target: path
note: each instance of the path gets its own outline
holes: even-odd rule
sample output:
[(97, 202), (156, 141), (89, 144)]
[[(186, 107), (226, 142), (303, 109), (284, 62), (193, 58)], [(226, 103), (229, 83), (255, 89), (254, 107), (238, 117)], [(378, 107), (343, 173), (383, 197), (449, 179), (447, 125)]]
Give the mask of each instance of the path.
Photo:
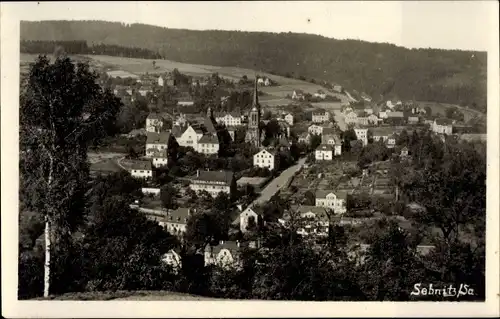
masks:
[[(262, 191), (259, 197), (250, 204), (249, 206), (261, 205), (267, 202), (282, 188), (287, 184), (289, 179), (297, 173), (301, 169), (305, 162), (307, 158), (300, 158), (298, 163), (290, 167), (285, 170), (277, 177), (270, 182)], [(234, 220), (233, 224), (239, 223), (239, 214), (235, 220)]]

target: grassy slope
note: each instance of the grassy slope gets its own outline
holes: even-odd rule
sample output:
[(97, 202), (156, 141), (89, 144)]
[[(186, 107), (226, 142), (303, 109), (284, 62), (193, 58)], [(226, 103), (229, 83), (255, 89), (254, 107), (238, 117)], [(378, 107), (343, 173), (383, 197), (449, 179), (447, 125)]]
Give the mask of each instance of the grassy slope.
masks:
[(121, 301), (125, 300), (130, 301), (158, 301), (162, 300), (175, 301), (188, 301), (211, 300), (224, 300), (220, 299), (206, 297), (187, 294), (167, 291), (117, 291), (115, 292), (97, 292), (75, 293), (69, 293), (57, 296), (53, 296), (48, 298), (36, 298), (33, 300), (58, 300), (73, 301), (96, 300), (110, 300)]

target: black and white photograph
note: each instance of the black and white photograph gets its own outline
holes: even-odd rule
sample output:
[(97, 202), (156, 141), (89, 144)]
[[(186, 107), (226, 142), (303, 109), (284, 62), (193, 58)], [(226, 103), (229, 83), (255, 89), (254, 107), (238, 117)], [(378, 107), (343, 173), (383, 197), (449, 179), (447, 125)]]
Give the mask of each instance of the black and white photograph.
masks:
[(320, 316), (429, 316), (499, 316), (499, 108), (498, 1), (353, 1), (65, 2), (2, 2), (1, 98), (2, 102), (2, 303), (9, 304), (5, 317), (70, 317), (113, 316), (211, 317)]

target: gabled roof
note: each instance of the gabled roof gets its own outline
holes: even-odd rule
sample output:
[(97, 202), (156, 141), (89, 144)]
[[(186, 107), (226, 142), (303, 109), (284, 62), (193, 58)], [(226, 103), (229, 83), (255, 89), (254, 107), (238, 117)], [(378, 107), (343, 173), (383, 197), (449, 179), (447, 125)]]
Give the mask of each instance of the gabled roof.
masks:
[(168, 156), (168, 154), (167, 149), (159, 150), (155, 148), (154, 148), (146, 150), (149, 152), (151, 152), (154, 154), (150, 157), (155, 158), (167, 158)]
[(275, 149), (271, 148), (266, 148), (268, 149), (263, 149), (258, 152), (254, 154), (254, 156), (261, 153), (265, 152), (273, 156), (276, 156), (277, 155), (277, 151)]
[(188, 208), (182, 208), (180, 207), (174, 210), (169, 210), (165, 219), (166, 222), (170, 222), (182, 224), (187, 224), (187, 219), (189, 218), (190, 214), (190, 209)]
[(210, 182), (223, 182), (229, 185), (231, 182), (233, 178), (233, 172), (229, 171), (208, 171), (200, 170), (196, 173), (199, 173), (199, 176), (196, 175), (191, 177), (191, 180), (196, 180)]
[(293, 205), (292, 207), (291, 205), (291, 210), (297, 212), (301, 214), (305, 214), (309, 212), (311, 212), (317, 215), (319, 215), (318, 217), (322, 215), (326, 216), (327, 214), (327, 208), (323, 207), (314, 206), (302, 205), (301, 206)]
[(335, 194), (337, 198), (345, 200), (347, 197), (347, 192), (343, 191), (324, 190), (317, 190), (315, 196), (316, 194), (316, 198), (326, 198), (327, 195), (331, 193)]
[(215, 126), (214, 120), (210, 117), (206, 117), (204, 120), (204, 125), (206, 129), (209, 133), (217, 133)]
[(230, 251), (233, 255), (239, 253), (240, 249), (238, 246), (238, 242), (234, 241), (225, 241), (216, 246), (212, 246), (208, 245), (207, 246), (205, 250), (207, 252), (211, 252), (215, 255), (217, 255), (221, 250), (226, 249)]
[(452, 121), (451, 119), (443, 118), (438, 118), (440, 119), (436, 119), (435, 121), (437, 125), (452, 125)]
[(206, 134), (202, 136), (198, 142), (200, 144), (219, 144), (219, 141), (217, 136), (212, 134)]
[(320, 145), (315, 149), (318, 151), (333, 151), (333, 149), (331, 145), (326, 144), (322, 144)]
[(242, 213), (248, 210), (251, 210), (258, 215), (263, 215), (264, 211), (262, 207), (260, 206), (251, 206), (247, 207), (244, 211), (243, 209)]
[(189, 126), (190, 125), (174, 125), (172, 128), (171, 133), (174, 137), (178, 138), (178, 137), (182, 136), (182, 135), (186, 130)]
[(329, 135), (335, 135), (336, 131), (336, 129), (332, 127), (323, 127), (322, 135), (326, 136)]
[(305, 92), (302, 90), (297, 89), (293, 91), (297, 94), (302, 94)]
[(154, 133), (156, 132), (148, 132), (147, 135), (147, 139), (146, 144), (168, 144), (168, 143), (170, 139), (170, 133), (168, 132)]
[(130, 167), (133, 170), (152, 170), (152, 166), (150, 161), (144, 161), (136, 160), (131, 162)]
[(372, 128), (370, 129), (372, 132), (374, 137), (375, 136), (387, 136), (391, 135), (394, 131), (394, 129), (390, 127), (377, 127), (376, 128)]

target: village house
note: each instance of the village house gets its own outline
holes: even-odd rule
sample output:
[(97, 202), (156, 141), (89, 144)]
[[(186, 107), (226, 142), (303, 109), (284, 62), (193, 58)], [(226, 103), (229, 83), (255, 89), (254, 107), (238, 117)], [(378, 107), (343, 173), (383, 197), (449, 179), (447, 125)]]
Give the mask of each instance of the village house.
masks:
[(441, 119), (435, 119), (432, 125), (432, 131), (438, 134), (444, 134), (451, 135), (453, 131), (453, 129), (452, 120), (444, 118), (439, 118)]
[(298, 137), (298, 141), (299, 143), (303, 143), (308, 144), (310, 139), (310, 134), (303, 132), (305, 133), (301, 133)]
[(152, 163), (155, 168), (162, 167), (168, 165), (168, 149), (163, 149), (165, 150), (156, 151), (150, 156), (152, 160)]
[(304, 100), (305, 98), (304, 92), (301, 90), (294, 90), (292, 94), (292, 99), (297, 100)]
[(321, 161), (326, 160), (324, 161), (329, 161), (333, 160), (334, 153), (335, 151), (334, 146), (326, 144), (321, 144), (316, 148), (315, 153), (315, 158), (317, 161)]
[(236, 184), (234, 178), (233, 172), (227, 171), (205, 171), (197, 170), (196, 175), (190, 178), (190, 187), (193, 191), (198, 192), (205, 190), (214, 198), (221, 192), (225, 193), (229, 195), (233, 194), (236, 188)]
[(357, 124), (359, 125), (363, 125), (365, 126), (369, 124), (369, 120), (368, 115), (366, 112), (362, 111), (357, 113)]
[(174, 141), (172, 136), (169, 132), (165, 132), (157, 133), (147, 132), (146, 147), (145, 151), (146, 157), (151, 157), (156, 156), (158, 152), (167, 151), (171, 145)]
[(399, 111), (395, 112), (387, 112), (387, 117), (386, 122), (390, 123), (394, 125), (401, 125), (405, 124), (404, 117), (404, 113)]
[(258, 84), (262, 86), (270, 86), (271, 84), (271, 80), (269, 78), (265, 77), (259, 77), (257, 81)]
[(389, 148), (394, 148), (396, 145), (397, 135), (395, 133), (391, 133), (393, 134), (389, 135), (387, 140), (386, 141), (386, 147)]
[(330, 119), (330, 113), (324, 110), (319, 110), (317, 111), (313, 111), (312, 114), (312, 122), (315, 123), (321, 123), (328, 122)]
[(357, 139), (358, 140), (362, 141), (364, 147), (365, 146), (368, 144), (368, 129), (364, 128), (354, 128), (354, 129)]
[(329, 209), (333, 209), (335, 214), (342, 214), (346, 212), (346, 207), (347, 193), (343, 191), (321, 190), (317, 190), (316, 193), (315, 206), (320, 207), (324, 207)]
[(167, 230), (170, 234), (181, 237), (185, 234), (188, 220), (192, 213), (189, 208), (183, 208), (181, 207), (174, 210), (168, 210), (163, 219), (159, 224)]
[[(376, 127), (378, 128), (374, 128), (370, 129), (373, 139), (374, 142), (382, 141), (383, 142), (387, 145), (395, 145), (395, 141), (394, 128), (390, 127)], [(391, 141), (388, 140), (391, 139)]]
[(348, 112), (350, 113), (347, 113), (344, 120), (346, 124), (356, 124), (358, 121), (358, 114), (356, 112), (352, 111)]
[(163, 119), (159, 114), (155, 113), (150, 113), (146, 119), (146, 131), (149, 132), (154, 132), (158, 133), (162, 131), (163, 125)]
[(147, 161), (135, 160), (131, 162), (130, 169), (130, 173), (132, 177), (142, 179), (151, 179), (153, 176), (152, 166), (150, 161)]
[(250, 206), (240, 213), (240, 229), (243, 234), (249, 230), (249, 226), (254, 227), (252, 226), (258, 227), (263, 224), (263, 215), (262, 217), (263, 212), (262, 208), (258, 207), (252, 207)]
[(187, 100), (181, 100), (177, 101), (177, 105), (181, 107), (185, 107), (192, 106), (194, 105), (194, 101), (193, 100), (189, 100), (185, 99)]
[(204, 134), (197, 143), (197, 152), (204, 154), (218, 154), (220, 145), (219, 142), (217, 135), (213, 134)]
[(216, 265), (221, 267), (227, 269), (237, 268), (241, 266), (240, 251), (240, 243), (236, 241), (220, 241), (217, 246), (207, 245), (205, 249), (204, 254), (205, 266), (212, 265)]
[(386, 114), (389, 113), (385, 110), (380, 110), (382, 111), (379, 111), (378, 115), (380, 119), (387, 119), (388, 115)]
[(346, 115), (353, 111), (353, 108), (349, 105), (345, 105), (347, 106), (343, 106), (341, 109), (341, 114), (342, 112), (345, 116)]
[(312, 95), (316, 98), (323, 99), (323, 100), (326, 99), (327, 95), (323, 90), (319, 90)]
[(283, 118), (285, 122), (289, 124), (291, 126), (295, 125), (294, 124), (294, 118), (292, 114), (291, 113), (287, 113)]
[(322, 144), (329, 145), (333, 147), (334, 151), (334, 156), (338, 156), (341, 155), (342, 145), (341, 141), (339, 136), (335, 134), (326, 134), (326, 131), (322, 136)]
[(144, 97), (148, 94), (146, 93), (152, 92), (152, 87), (148, 86), (141, 86), (141, 88), (139, 88), (138, 93), (142, 96)]
[(323, 127), (319, 125), (314, 124), (308, 127), (308, 133), (310, 134), (314, 134), (318, 135), (322, 134), (323, 130)]
[(229, 113), (216, 115), (215, 119), (217, 123), (224, 124), (226, 127), (231, 126), (238, 126), (242, 125), (242, 115), (237, 112), (231, 112)]
[(269, 170), (273, 170), (278, 168), (279, 154), (278, 154), (273, 150), (268, 150), (264, 149), (259, 152), (253, 155), (253, 163), (255, 167), (268, 168)]
[(162, 87), (166, 85), (167, 86), (175, 86), (175, 81), (172, 76), (171, 74), (165, 74), (159, 76), (157, 81), (159, 86)]
[[(330, 223), (331, 223), (329, 214), (328, 209), (324, 207), (310, 206), (304, 205), (298, 206), (294, 206), (290, 207), (292, 214), (297, 214), (300, 222), (300, 225), (297, 230), (297, 233), (303, 236), (327, 236), (329, 232)], [(285, 222), (290, 219), (289, 215), (283, 217)]]

